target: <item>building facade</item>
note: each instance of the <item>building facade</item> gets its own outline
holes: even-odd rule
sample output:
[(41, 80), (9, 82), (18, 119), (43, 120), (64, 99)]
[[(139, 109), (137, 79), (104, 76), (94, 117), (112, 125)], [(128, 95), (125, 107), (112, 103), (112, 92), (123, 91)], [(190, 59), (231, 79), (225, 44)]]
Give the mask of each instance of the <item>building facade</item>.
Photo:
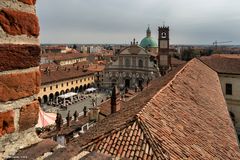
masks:
[(238, 135), (240, 135), (240, 74), (219, 74), (219, 78), (221, 83), (222, 89), (224, 95), (231, 115), (235, 126), (237, 131)]
[(105, 72), (105, 80), (104, 82), (105, 86), (110, 86), (115, 85), (128, 88), (135, 88), (133, 87), (144, 85), (147, 81), (152, 79), (156, 77), (158, 74), (157, 68), (155, 67), (154, 63), (150, 61), (150, 54), (143, 48), (137, 45), (137, 44), (134, 40), (129, 47), (127, 47), (121, 51), (120, 52), (112, 63), (106, 65)]
[(62, 66), (69, 65), (76, 63), (85, 62), (87, 61), (88, 54), (86, 54), (75, 52), (77, 53), (48, 53), (41, 56), (41, 64), (45, 64), (54, 62), (55, 63), (58, 65)]
[(74, 92), (78, 93), (83, 91), (88, 88), (95, 85), (94, 83), (95, 81), (95, 73), (94, 71), (84, 70), (83, 72), (83, 69), (76, 66), (75, 66), (65, 69), (59, 68), (55, 70), (51, 70), (47, 71), (45, 70), (41, 72), (41, 84), (40, 93), (38, 94), (38, 98), (39, 102), (43, 103), (47, 103), (49, 101), (53, 101), (60, 95), (70, 92)]
[(240, 58), (235, 55), (211, 55), (213, 56), (205, 57), (201, 57), (200, 59), (207, 65), (213, 69), (218, 72), (219, 79), (221, 83), (223, 94), (226, 100), (227, 106), (228, 104), (229, 114), (230, 114), (235, 127), (237, 132), (238, 136), (240, 136)]

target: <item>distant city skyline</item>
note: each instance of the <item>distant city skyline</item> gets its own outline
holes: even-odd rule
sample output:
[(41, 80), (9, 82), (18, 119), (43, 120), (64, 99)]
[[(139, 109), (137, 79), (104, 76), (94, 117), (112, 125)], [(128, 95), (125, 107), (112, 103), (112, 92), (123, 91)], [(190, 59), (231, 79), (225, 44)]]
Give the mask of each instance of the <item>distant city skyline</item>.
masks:
[(134, 37), (139, 43), (146, 35), (146, 30), (149, 23), (152, 32), (152, 36), (157, 40), (157, 27), (164, 24), (170, 26), (170, 39), (171, 44), (202, 44), (211, 45), (215, 40), (222, 41), (231, 41), (233, 42), (228, 44), (240, 44), (240, 29), (240, 11), (238, 6), (240, 6), (240, 1), (234, 0), (230, 1), (224, 0), (207, 0), (197, 1), (187, 0), (177, 1), (171, 0), (167, 1), (159, 0), (133, 0), (129, 1), (125, 0), (117, 0), (113, 1), (109, 0), (102, 0), (101, 3), (97, 0), (90, 0), (86, 1), (82, 0), (73, 0), (69, 1), (57, 0), (41, 0), (37, 2), (37, 13), (39, 17), (41, 30), (40, 35), (41, 43), (75, 43), (80, 44), (89, 43), (102, 44), (106, 43), (117, 44), (129, 44)]

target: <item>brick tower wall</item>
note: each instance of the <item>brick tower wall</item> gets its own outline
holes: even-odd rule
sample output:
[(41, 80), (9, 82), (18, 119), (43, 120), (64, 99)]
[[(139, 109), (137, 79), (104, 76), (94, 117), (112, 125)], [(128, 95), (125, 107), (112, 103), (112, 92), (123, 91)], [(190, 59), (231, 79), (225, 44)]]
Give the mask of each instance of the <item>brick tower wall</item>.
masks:
[(40, 48), (38, 36), (39, 36), (39, 26), (38, 19), (36, 15), (36, 7), (35, 9), (36, 0), (1, 0), (0, 3), (0, 147), (0, 157), (11, 155), (19, 149), (30, 145), (40, 141), (35, 134), (34, 127), (38, 120), (39, 104), (36, 96), (40, 90), (40, 73), (39, 69), (40, 53)]

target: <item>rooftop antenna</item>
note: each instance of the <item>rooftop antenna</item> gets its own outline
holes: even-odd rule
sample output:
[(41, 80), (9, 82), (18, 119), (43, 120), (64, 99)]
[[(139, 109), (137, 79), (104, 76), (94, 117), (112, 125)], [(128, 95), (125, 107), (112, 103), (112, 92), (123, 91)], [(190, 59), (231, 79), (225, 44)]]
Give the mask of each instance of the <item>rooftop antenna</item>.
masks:
[(163, 27), (165, 27), (165, 21), (163, 21)]

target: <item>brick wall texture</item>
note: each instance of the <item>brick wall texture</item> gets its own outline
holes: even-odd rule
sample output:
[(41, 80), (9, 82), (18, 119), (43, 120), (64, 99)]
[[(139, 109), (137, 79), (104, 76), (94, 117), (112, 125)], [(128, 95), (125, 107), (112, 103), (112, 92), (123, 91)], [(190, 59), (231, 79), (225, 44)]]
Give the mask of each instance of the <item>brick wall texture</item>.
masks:
[[(35, 8), (36, 0), (0, 0), (4, 3), (0, 3), (0, 138), (4, 137), (4, 135), (13, 133), (17, 134), (34, 127), (38, 120), (39, 104), (34, 98), (36, 94), (38, 94), (40, 86), (40, 74), (39, 70), (40, 52), (39, 40), (38, 39), (40, 29), (38, 19), (35, 12)], [(15, 5), (5, 5), (13, 3)]]

